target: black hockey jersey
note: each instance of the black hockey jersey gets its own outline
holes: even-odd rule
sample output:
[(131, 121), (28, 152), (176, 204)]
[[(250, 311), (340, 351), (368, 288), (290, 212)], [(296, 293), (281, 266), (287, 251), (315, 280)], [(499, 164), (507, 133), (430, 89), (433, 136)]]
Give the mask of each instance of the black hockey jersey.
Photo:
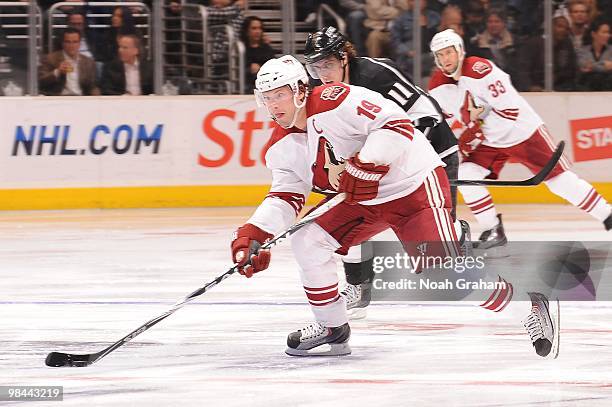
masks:
[(416, 85), (400, 71), (392, 60), (384, 58), (355, 57), (349, 62), (349, 80), (351, 85), (361, 86), (377, 92), (396, 103), (406, 112), (417, 128), (426, 134), (436, 152), (442, 157), (456, 151), (457, 140), (446, 124), (441, 108), (434, 98)]

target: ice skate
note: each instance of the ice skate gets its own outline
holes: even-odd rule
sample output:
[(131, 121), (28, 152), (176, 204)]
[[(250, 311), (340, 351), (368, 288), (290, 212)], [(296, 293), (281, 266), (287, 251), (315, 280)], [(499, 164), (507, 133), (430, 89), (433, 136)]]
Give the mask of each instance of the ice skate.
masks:
[(346, 323), (338, 327), (329, 328), (315, 322), (299, 330), (288, 334), (286, 354), (293, 356), (339, 356), (351, 354), (351, 350), (348, 343), (350, 335), (350, 325)]
[(530, 314), (524, 322), (525, 327), (535, 349), (537, 354), (542, 357), (557, 358), (559, 351), (560, 327), (560, 311), (558, 299), (551, 309), (548, 299), (543, 294), (537, 293), (528, 293), (531, 299), (532, 305), (532, 309)]
[(605, 229), (608, 231), (612, 230), (612, 213), (603, 221)]
[(359, 284), (355, 285), (347, 283), (343, 290), (339, 294), (345, 299), (347, 309), (347, 313), (349, 320), (364, 319), (367, 315), (367, 307), (369, 306), (371, 299), (371, 292), (372, 284), (370, 280), (369, 280)]
[(497, 215), (499, 222), (496, 226), (491, 229), (483, 231), (477, 241), (473, 243), (473, 248), (486, 252), (487, 256), (491, 258), (506, 257), (508, 255), (505, 249), (507, 242), (507, 238), (505, 234), (501, 213)]

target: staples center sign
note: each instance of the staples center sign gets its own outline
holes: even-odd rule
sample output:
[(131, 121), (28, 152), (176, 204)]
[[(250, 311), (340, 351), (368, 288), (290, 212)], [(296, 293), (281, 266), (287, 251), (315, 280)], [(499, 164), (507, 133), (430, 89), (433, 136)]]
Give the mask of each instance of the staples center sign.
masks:
[(599, 117), (584, 119), (570, 120), (570, 125), (574, 156), (574, 161), (578, 162), (583, 161), (588, 161), (612, 158), (612, 116)]

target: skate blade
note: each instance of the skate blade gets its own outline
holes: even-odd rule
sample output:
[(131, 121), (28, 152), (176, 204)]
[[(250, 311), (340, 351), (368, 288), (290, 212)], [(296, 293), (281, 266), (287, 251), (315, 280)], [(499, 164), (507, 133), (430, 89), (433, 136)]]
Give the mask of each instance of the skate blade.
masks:
[(547, 357), (551, 359), (555, 359), (558, 357), (560, 349), (560, 304), (558, 298), (556, 300), (556, 306), (549, 307), (549, 311), (551, 314), (551, 319), (553, 323), (554, 331), (553, 343), (552, 346), (551, 351)]
[(357, 320), (366, 318), (367, 314), (367, 309), (365, 308), (353, 308), (348, 310), (347, 311), (347, 315), (349, 320)]
[(285, 353), (291, 356), (299, 356), (303, 357), (318, 356), (343, 356), (351, 354), (351, 349), (348, 343), (343, 343), (339, 344), (323, 344), (308, 350), (300, 349), (286, 348)]

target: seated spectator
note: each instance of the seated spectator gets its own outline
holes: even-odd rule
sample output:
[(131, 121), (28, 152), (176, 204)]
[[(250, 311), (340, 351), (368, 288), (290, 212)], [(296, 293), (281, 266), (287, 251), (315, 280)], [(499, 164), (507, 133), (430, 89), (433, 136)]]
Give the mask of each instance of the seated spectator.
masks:
[(152, 66), (143, 56), (141, 40), (139, 36), (134, 34), (127, 34), (119, 37), (118, 54), (118, 58), (104, 65), (101, 81), (100, 82), (103, 95), (144, 95), (153, 93), (153, 70)]
[(111, 61), (116, 58), (118, 47), (118, 40), (120, 36), (130, 34), (141, 35), (136, 27), (131, 10), (127, 7), (118, 6), (113, 9), (110, 27), (104, 37), (103, 45), (99, 51), (100, 59), (105, 62)]
[[(598, 0), (584, 0), (585, 3), (589, 11), (588, 17), (589, 21), (593, 21), (601, 15), (601, 12), (599, 11), (598, 4)], [(599, 0), (602, 4), (606, 2), (603, 0)]]
[(544, 2), (540, 1), (526, 0), (508, 0), (506, 8), (513, 21), (513, 25), (509, 29), (517, 38), (526, 40), (529, 38), (541, 35), (543, 31), (540, 27), (543, 27), (544, 15)]
[(464, 43), (466, 55), (470, 56), (474, 55), (473, 47), (468, 39), (466, 38), (463, 20), (463, 14), (458, 5), (450, 4), (442, 9), (440, 23), (437, 29), (437, 33), (448, 29), (452, 29), (464, 39)]
[(241, 39), (245, 46), (245, 60), (246, 64), (245, 89), (245, 93), (252, 93), (257, 73), (262, 65), (267, 61), (275, 56), (276, 51), (266, 42), (264, 31), (263, 21), (259, 17), (251, 16), (245, 19), (242, 30)]
[[(413, 37), (413, 28), (415, 19), (414, 14), (414, 2), (410, 1), (408, 5), (408, 9), (400, 14), (398, 18), (395, 20), (391, 29), (391, 43), (393, 51), (393, 56), (403, 73), (407, 75), (412, 75), (413, 63), (415, 56)], [(429, 44), (440, 22), (440, 15), (434, 11), (427, 8), (428, 3), (427, 0), (421, 0), (418, 21), (421, 28), (421, 44), (423, 67), (423, 72), (430, 72), (434, 65), (433, 57), (429, 50)]]
[(89, 29), (86, 19), (86, 17), (83, 12), (79, 10), (75, 10), (67, 16), (67, 26), (75, 29), (79, 31), (81, 35), (81, 39), (79, 51), (80, 54), (87, 56), (95, 60), (101, 60), (97, 55), (97, 47), (99, 46), (96, 42), (95, 36)]
[(461, 9), (455, 5), (448, 5), (442, 9), (440, 16), (440, 22), (437, 28), (437, 33), (445, 30), (451, 28), (451, 26), (456, 26), (463, 25), (463, 17)]
[(371, 30), (368, 35), (366, 41), (366, 48), (369, 57), (387, 57), (391, 55), (390, 48), (391, 39), (390, 30), (394, 20), (398, 17), (401, 12), (408, 9), (408, 5), (407, 1), (384, 0), (366, 0), (366, 4), (365, 9), (367, 17), (364, 23), (365, 27)]
[[(553, 85), (555, 91), (568, 91), (575, 90), (577, 67), (576, 54), (574, 50), (572, 42), (569, 36), (570, 25), (568, 20), (564, 15), (560, 15), (553, 18), (553, 74), (554, 72)], [(521, 50), (521, 56), (519, 60), (520, 68), (520, 72), (518, 75), (517, 88), (521, 91), (544, 91), (544, 54), (545, 44), (544, 37), (541, 35), (529, 39)]]
[(594, 21), (587, 32), (585, 40), (585, 45), (578, 51), (579, 79), (579, 84), (582, 89), (586, 90), (597, 91), (612, 90), (612, 46), (609, 45), (610, 35), (610, 23), (602, 17)]
[(514, 40), (512, 36), (506, 27), (506, 23), (505, 14), (499, 10), (491, 9), (486, 16), (486, 29), (471, 40), (474, 55), (489, 59), (506, 72), (514, 79), (516, 72), (515, 62), (516, 56), (516, 50)]
[(367, 16), (365, 9), (365, 0), (339, 0), (339, 5), (341, 6), (347, 27), (347, 33), (359, 55), (366, 55), (365, 40), (367, 31), (364, 25), (365, 20)]
[(478, 0), (468, 0), (466, 5), (463, 9), (465, 17), (464, 22), (464, 28), (465, 34), (464, 39), (464, 43), (469, 44), (472, 40), (472, 39), (485, 29), (485, 9), (482, 3)]
[(95, 62), (90, 58), (79, 53), (80, 42), (81, 36), (78, 30), (71, 28), (67, 28), (63, 34), (62, 50), (53, 52), (43, 57), (39, 70), (39, 83), (40, 93), (46, 95), (63, 95), (70, 96), (93, 95), (99, 95), (99, 90), (95, 83), (96, 73)]
[(584, 0), (570, 0), (568, 3), (568, 8), (571, 25), (571, 29), (570, 36), (574, 45), (575, 52), (578, 52), (584, 44), (585, 32), (586, 34), (590, 23), (589, 15), (590, 11)]

